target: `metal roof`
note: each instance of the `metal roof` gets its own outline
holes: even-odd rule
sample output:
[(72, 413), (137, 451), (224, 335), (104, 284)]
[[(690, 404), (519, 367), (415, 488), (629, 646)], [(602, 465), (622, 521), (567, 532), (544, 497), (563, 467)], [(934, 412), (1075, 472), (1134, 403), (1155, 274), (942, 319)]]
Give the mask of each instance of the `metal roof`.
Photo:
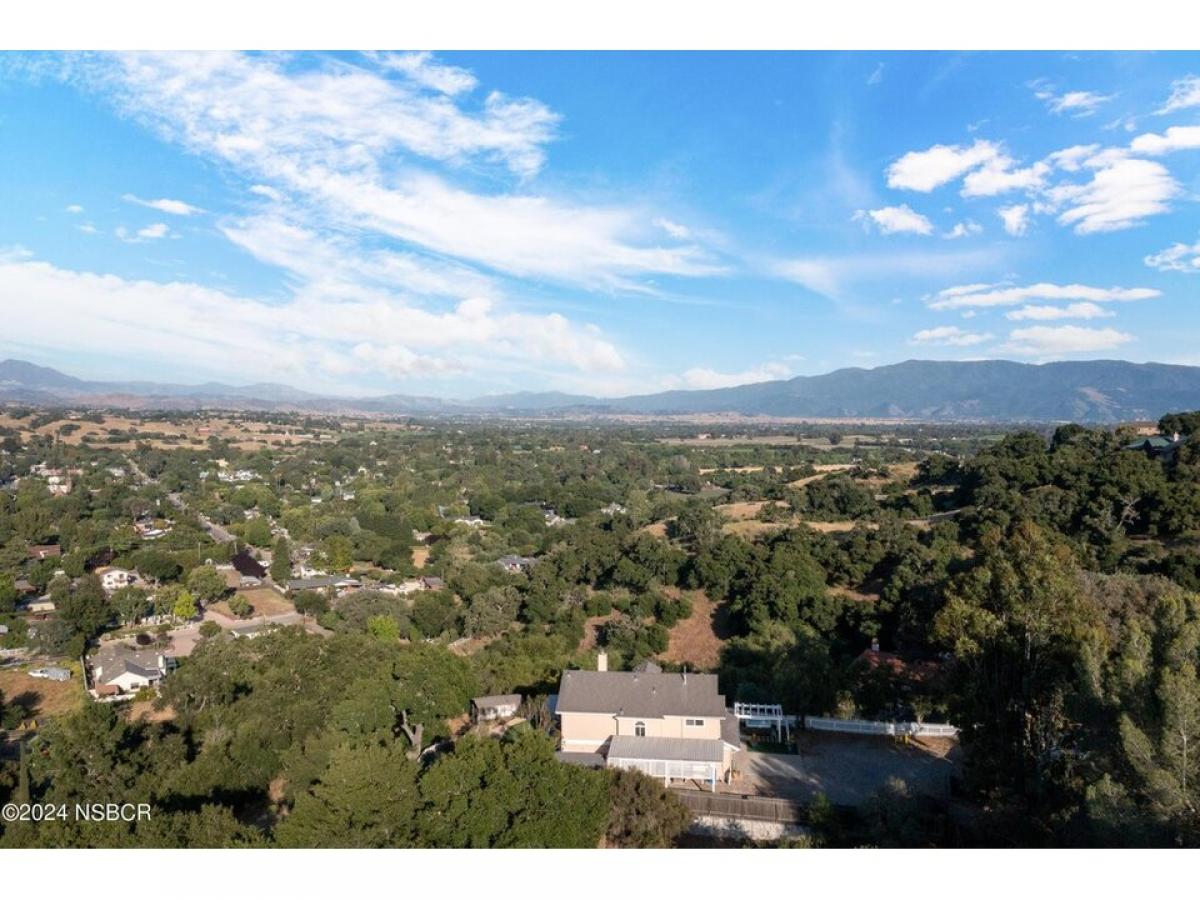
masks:
[(586, 712), (638, 717), (660, 718), (664, 716), (706, 716), (723, 717), (726, 712), (723, 698), (718, 692), (717, 676), (712, 674), (635, 672), (602, 672), (586, 670), (568, 670), (563, 673), (556, 713)]
[(629, 735), (612, 736), (607, 755), (609, 762), (617, 759), (638, 760), (663, 760), (723, 763), (725, 746), (722, 740), (660, 737), (641, 737)]

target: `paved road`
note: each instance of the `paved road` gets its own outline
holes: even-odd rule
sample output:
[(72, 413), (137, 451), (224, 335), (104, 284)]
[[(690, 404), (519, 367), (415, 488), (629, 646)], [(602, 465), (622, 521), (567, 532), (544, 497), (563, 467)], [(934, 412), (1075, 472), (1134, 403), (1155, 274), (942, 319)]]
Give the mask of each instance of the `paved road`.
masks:
[[(194, 512), (197, 518), (213, 540), (218, 543), (226, 543), (237, 539), (234, 535), (222, 526), (218, 525), (199, 512)], [(157, 479), (150, 478), (128, 455), (126, 461), (134, 473), (140, 477), (145, 484), (158, 484)], [(189, 507), (178, 492), (166, 494), (170, 503), (180, 510), (187, 511)]]

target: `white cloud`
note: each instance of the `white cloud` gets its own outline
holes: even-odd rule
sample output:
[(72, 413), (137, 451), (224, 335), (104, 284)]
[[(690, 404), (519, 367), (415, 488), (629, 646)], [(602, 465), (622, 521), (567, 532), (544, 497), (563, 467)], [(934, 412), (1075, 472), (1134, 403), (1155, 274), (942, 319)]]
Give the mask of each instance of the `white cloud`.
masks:
[(139, 205), (172, 215), (183, 216), (190, 216), (204, 211), (200, 208), (176, 199), (163, 198), (151, 200), (145, 200), (128, 193), (121, 198), (126, 202)]
[(1029, 221), (1029, 206), (1025, 204), (1018, 204), (1000, 208), (997, 213), (1002, 222), (1005, 231), (1009, 234), (1015, 236), (1022, 236), (1027, 232)]
[(1009, 287), (979, 284), (957, 286), (941, 290), (928, 304), (931, 309), (943, 310), (1017, 305), (1032, 300), (1053, 301), (1126, 302), (1156, 298), (1162, 294), (1159, 290), (1145, 288), (1098, 288), (1080, 284), (1060, 285), (1049, 283), (1039, 283), (1023, 287)]
[(792, 371), (783, 363), (769, 362), (755, 368), (739, 372), (724, 373), (708, 368), (693, 368), (686, 371), (680, 376), (669, 376), (663, 380), (663, 387), (670, 389), (680, 388), (691, 389), (714, 389), (788, 378)]
[(1187, 149), (1200, 149), (1200, 126), (1171, 126), (1163, 134), (1147, 133), (1134, 138), (1130, 144), (1130, 149), (1136, 153), (1156, 156)]
[(1170, 271), (1195, 274), (1200, 274), (1200, 240), (1193, 244), (1176, 243), (1158, 253), (1149, 255), (1144, 258), (1144, 263), (1148, 266), (1165, 272)]
[(373, 55), (385, 68), (399, 72), (418, 84), (449, 95), (454, 95), (473, 90), (479, 84), (473, 74), (467, 70), (435, 61), (431, 52), (416, 52), (414, 53), (386, 53)]
[(1063, 184), (1048, 190), (1045, 195), (1052, 208), (1069, 207), (1057, 217), (1060, 224), (1073, 226), (1076, 233), (1085, 234), (1121, 230), (1141, 224), (1145, 218), (1169, 211), (1168, 201), (1180, 193), (1180, 187), (1163, 165), (1149, 160), (1122, 158), (1117, 153), (1103, 159), (1094, 158), (1088, 163), (1097, 165), (1089, 182), (1082, 184)]
[(957, 239), (981, 233), (983, 229), (979, 224), (970, 220), (956, 223), (951, 230), (942, 234), (942, 237), (948, 239)]
[(1035, 92), (1036, 97), (1045, 102), (1048, 110), (1055, 114), (1067, 113), (1075, 117), (1083, 117), (1091, 115), (1102, 105), (1113, 99), (1113, 95), (1103, 95), (1089, 91), (1070, 91), (1056, 94), (1052, 89), (1043, 88)]
[(1200, 106), (1200, 77), (1193, 75), (1188, 75), (1180, 79), (1173, 81), (1171, 86), (1172, 90), (1168, 99), (1164, 105), (1156, 111), (1156, 115), (1165, 115), (1184, 109)]
[(1133, 340), (1133, 336), (1111, 328), (1095, 329), (1078, 326), (1067, 325), (1063, 326), (1035, 326), (1012, 330), (1007, 341), (999, 350), (1015, 354), (1048, 357), (1077, 353), (1091, 353), (1113, 349)]
[(900, 205), (871, 210), (858, 210), (854, 216), (854, 220), (861, 220), (865, 224), (869, 221), (873, 222), (883, 234), (905, 233), (923, 235), (930, 235), (935, 228), (928, 218), (905, 205)]
[(168, 235), (169, 229), (165, 223), (154, 223), (138, 230), (137, 237), (146, 240), (151, 240), (160, 239)]
[(85, 234), (97, 234), (97, 229), (91, 222), (86, 222), (75, 226), (79, 231)]
[(18, 255), (0, 260), (0, 294), (35, 299), (6, 312), (5, 341), (56, 354), (93, 352), (97, 346), (118, 347), (172, 371), (204, 371), (218, 377), (228, 372), (231, 358), (237, 360), (238, 377), (261, 379), (301, 379), (345, 386), (364, 376), (436, 376), (509, 364), (516, 366), (547, 364), (560, 371), (615, 372), (626, 366), (620, 351), (594, 328), (571, 322), (559, 314), (537, 315), (505, 309), (488, 297), (468, 298), (442, 309), (425, 309), (388, 290), (360, 282), (351, 293), (327, 289), (327, 284), (302, 282), (286, 300), (242, 296), (184, 282), (163, 283), (68, 270)]
[(962, 193), (963, 197), (979, 197), (992, 196), (1018, 189), (1031, 190), (1042, 187), (1051, 167), (1043, 161), (1024, 168), (1014, 168), (1015, 161), (1007, 156), (1001, 155), (975, 170), (968, 173), (964, 179)]
[(1015, 310), (1009, 311), (1004, 315), (1011, 320), (1034, 320), (1087, 319), (1111, 317), (1115, 314), (1092, 302), (1078, 302), (1063, 306), (1027, 305)]
[(67, 213), (74, 214), (80, 214), (84, 211), (84, 207), (78, 204), (71, 204), (66, 207), (65, 210)]
[(966, 347), (986, 342), (992, 338), (992, 334), (966, 331), (956, 326), (940, 326), (916, 332), (910, 339), (909, 343), (917, 345)]
[(725, 271), (695, 242), (663, 241), (652, 211), (638, 206), (602, 206), (522, 192), (483, 194), (466, 190), (416, 165), (425, 160), (450, 168), (496, 164), (526, 181), (544, 166), (546, 145), (555, 138), (559, 116), (539, 101), (491, 93), (472, 101), (466, 77), (425, 57), (368, 56), (360, 65), (329, 59), (301, 67), (291, 55), (218, 53), (134, 53), (88, 58), (78, 66), (82, 80), (103, 90), (127, 114), (196, 153), (225, 162), (255, 184), (251, 190), (277, 203), (303, 207), (308, 220), (345, 233), (373, 232), (440, 256), (452, 256), (517, 276), (540, 277), (586, 287), (646, 290), (638, 276), (661, 274), (688, 276), (715, 275)]
[(662, 217), (659, 217), (654, 220), (653, 224), (674, 238), (681, 240), (688, 239), (691, 235), (691, 230), (686, 226)]
[(990, 141), (976, 140), (971, 146), (935, 145), (923, 151), (910, 151), (892, 163), (887, 170), (888, 187), (927, 192), (956, 179), (975, 168), (997, 158), (1000, 154), (998, 147)]
[(1051, 164), (1065, 171), (1073, 172), (1078, 171), (1087, 160), (1095, 156), (1100, 149), (1100, 145), (1096, 144), (1076, 145), (1052, 153), (1046, 158)]

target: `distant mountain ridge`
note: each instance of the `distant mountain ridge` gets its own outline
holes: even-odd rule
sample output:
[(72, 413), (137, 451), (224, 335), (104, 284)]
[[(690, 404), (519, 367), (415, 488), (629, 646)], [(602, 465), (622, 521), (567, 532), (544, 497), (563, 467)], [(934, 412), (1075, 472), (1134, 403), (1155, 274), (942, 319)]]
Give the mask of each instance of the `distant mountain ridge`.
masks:
[(476, 414), (481, 415), (676, 415), (718, 413), (797, 418), (891, 418), (927, 421), (1072, 421), (1102, 423), (1157, 418), (1166, 412), (1200, 409), (1200, 367), (1103, 360), (1033, 364), (996, 360), (962, 362), (913, 360), (872, 369), (846, 368), (823, 374), (709, 390), (680, 390), (615, 398), (600, 398), (556, 392), (524, 392), (459, 401), (399, 394), (349, 398), (324, 396), (285, 385), (269, 383), (235, 386), (214, 382), (197, 385), (88, 381), (28, 362), (10, 359), (0, 362), (0, 401), (45, 405), (92, 405), (125, 408), (184, 409), (220, 408), (249, 410), (418, 415)]

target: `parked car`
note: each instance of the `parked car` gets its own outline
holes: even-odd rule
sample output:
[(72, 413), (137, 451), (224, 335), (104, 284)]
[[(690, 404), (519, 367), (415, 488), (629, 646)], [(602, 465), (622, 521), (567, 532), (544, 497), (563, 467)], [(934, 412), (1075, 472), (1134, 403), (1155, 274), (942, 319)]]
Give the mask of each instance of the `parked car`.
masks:
[(59, 667), (43, 667), (30, 670), (29, 675), (35, 678), (42, 678), (57, 681), (65, 681), (71, 679), (71, 674), (70, 670)]

